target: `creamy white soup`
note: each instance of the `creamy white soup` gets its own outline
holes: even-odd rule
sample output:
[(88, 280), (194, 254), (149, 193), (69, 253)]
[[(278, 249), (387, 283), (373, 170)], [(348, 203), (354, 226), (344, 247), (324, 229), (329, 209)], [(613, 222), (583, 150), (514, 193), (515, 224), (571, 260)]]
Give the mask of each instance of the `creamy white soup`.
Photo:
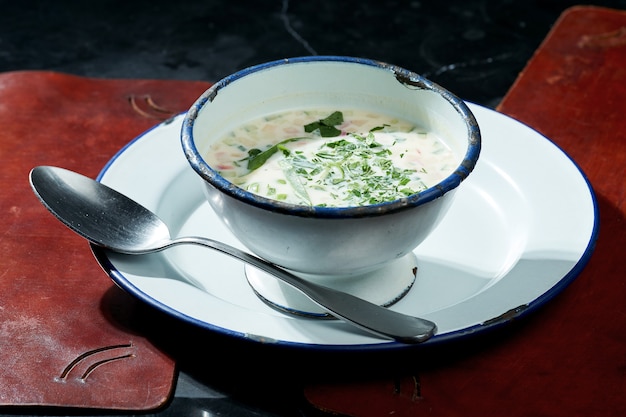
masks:
[(300, 205), (338, 207), (370, 205), (390, 201), (422, 191), (436, 184), (453, 172), (460, 160), (440, 138), (433, 133), (406, 121), (380, 114), (358, 110), (297, 110), (272, 115), (243, 124), (214, 143), (206, 155), (208, 163), (231, 182), (248, 191), (269, 198)]

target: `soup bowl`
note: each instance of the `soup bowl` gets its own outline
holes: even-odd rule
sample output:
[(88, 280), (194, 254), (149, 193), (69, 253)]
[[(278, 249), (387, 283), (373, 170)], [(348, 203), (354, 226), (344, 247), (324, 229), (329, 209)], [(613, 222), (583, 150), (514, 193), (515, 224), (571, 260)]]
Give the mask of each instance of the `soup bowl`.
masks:
[[(325, 57), (316, 56), (280, 60), (248, 68), (220, 80), (200, 96), (185, 115), (181, 134), (182, 148), (191, 167), (197, 174), (210, 205), (241, 243), (258, 256), (309, 279), (317, 279), (330, 286), (342, 279), (352, 282), (390, 265), (394, 261), (407, 257), (436, 227), (453, 201), (454, 191), (472, 171), (479, 157), (481, 142), (479, 127), (467, 105), (449, 91), (410, 71), (388, 64), (366, 59), (332, 56)], [(317, 109), (363, 109), (404, 119), (436, 133), (458, 157), (456, 168), (440, 182), (423, 191), (391, 201), (376, 204), (348, 207), (328, 207), (294, 204), (263, 197), (240, 188), (221, 175), (218, 169), (205, 161), (211, 145), (237, 126), (254, 119), (294, 109)], [(404, 292), (411, 283), (410, 279), (400, 284)], [(386, 274), (376, 280), (392, 280)]]

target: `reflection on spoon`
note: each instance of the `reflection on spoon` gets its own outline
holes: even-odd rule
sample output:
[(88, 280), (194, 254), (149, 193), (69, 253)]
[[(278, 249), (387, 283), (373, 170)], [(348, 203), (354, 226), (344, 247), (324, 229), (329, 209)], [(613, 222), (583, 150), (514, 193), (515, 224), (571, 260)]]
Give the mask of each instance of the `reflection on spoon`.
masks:
[(374, 334), (406, 343), (418, 343), (429, 339), (437, 328), (433, 322), (399, 313), (342, 292), (304, 280), (275, 265), (255, 256), (218, 241), (202, 237), (183, 237), (172, 239), (167, 225), (156, 215), (133, 200), (99, 182), (74, 172), (56, 167), (40, 166), (33, 169), (30, 174), (30, 181), (35, 193), (45, 207), (69, 228), (94, 244), (123, 254), (143, 254), (161, 251), (178, 244), (197, 244), (213, 249), (243, 261), (266, 272), (291, 285), (334, 316)]

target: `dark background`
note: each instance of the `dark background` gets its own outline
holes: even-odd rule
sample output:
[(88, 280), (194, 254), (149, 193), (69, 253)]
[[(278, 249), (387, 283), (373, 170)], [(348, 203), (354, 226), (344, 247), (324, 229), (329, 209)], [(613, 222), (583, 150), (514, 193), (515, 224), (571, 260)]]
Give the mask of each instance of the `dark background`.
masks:
[[(246, 0), (180, 0), (164, 1), (152, 0), (50, 1), (0, 0), (0, 71), (49, 70), (91, 77), (178, 79), (215, 81), (247, 66), (287, 57), (310, 55), (348, 55), (382, 60), (417, 72), (441, 84), (464, 99), (490, 107), (497, 105), (562, 12), (577, 2), (561, 0), (433, 0), (410, 1)], [(182, 329), (179, 323), (158, 322), (157, 327), (180, 332), (177, 337), (188, 337), (186, 346), (197, 345), (195, 353), (182, 349), (179, 362), (182, 371), (173, 402), (165, 409), (150, 415), (169, 416), (195, 415), (244, 416), (310, 416), (320, 414), (302, 403), (300, 381), (273, 378), (272, 373), (276, 352), (264, 352), (261, 347), (226, 342), (220, 351), (208, 349), (213, 339), (205, 339), (206, 345), (198, 341), (193, 329)], [(29, 409), (0, 409), (0, 415), (75, 415), (81, 411)], [(626, 10), (626, 0), (604, 0), (585, 3)], [(360, 366), (370, 367), (379, 357), (350, 358)], [(170, 348), (174, 353), (182, 342), (170, 338)], [(253, 374), (260, 370), (269, 373)]]
[[(93, 77), (183, 79), (215, 81), (244, 67), (280, 58), (307, 55), (345, 55), (372, 58), (398, 65), (422, 74), (443, 85), (466, 100), (495, 107), (562, 11), (577, 2), (562, 0), (447, 0), (395, 1), (259, 0), (87, 1), (54, 1), (0, 0), (0, 71), (36, 69), (52, 70)], [(626, 0), (603, 0), (588, 3), (608, 7), (626, 9)]]

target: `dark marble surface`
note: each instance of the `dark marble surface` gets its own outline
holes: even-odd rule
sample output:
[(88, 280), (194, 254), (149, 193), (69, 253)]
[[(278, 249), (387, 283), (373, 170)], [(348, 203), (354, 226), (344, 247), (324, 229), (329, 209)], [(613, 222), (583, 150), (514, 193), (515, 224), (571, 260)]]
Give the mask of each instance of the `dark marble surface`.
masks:
[[(99, 1), (54, 1), (0, 0), (0, 71), (29, 70), (53, 70), (91, 77), (185, 79), (214, 81), (244, 67), (280, 58), (315, 54), (360, 56), (386, 61), (420, 73), (446, 87), (466, 100), (493, 107), (500, 101), (561, 12), (576, 2), (563, 0), (532, 0), (340, 1), (253, 0)], [(241, 343), (195, 334), (193, 329), (182, 329), (176, 324), (159, 323), (159, 330), (167, 329), (169, 342), (156, 334), (155, 339), (175, 355), (180, 355), (182, 373), (177, 385), (176, 398), (162, 411), (148, 415), (171, 416), (189, 415), (250, 416), (311, 416), (320, 414), (306, 405), (301, 396), (301, 385), (307, 382), (304, 378), (289, 379), (297, 374), (285, 373), (285, 366), (297, 367), (299, 357)], [(0, 409), (1, 415), (81, 415), (81, 411), (64, 410)], [(356, 370), (390, 359), (370, 355), (349, 358)], [(626, 9), (626, 0), (589, 1), (594, 5)], [(307, 359), (313, 367), (318, 363), (348, 359), (320, 357)], [(397, 357), (396, 363), (404, 360), (415, 365), (415, 358)]]
[[(561, 12), (577, 2), (569, 0), (475, 0), (369, 1), (349, 0), (337, 1), (255, 0), (153, 1), (31, 1), (0, 0), (0, 71), (31, 69), (47, 69), (94, 77), (189, 79), (214, 81), (244, 67), (275, 59), (305, 55), (346, 55), (372, 58), (398, 65), (422, 74), (443, 85), (466, 100), (493, 107), (501, 98)], [(626, 8), (625, 0), (590, 1), (590, 3), (613, 8)]]

